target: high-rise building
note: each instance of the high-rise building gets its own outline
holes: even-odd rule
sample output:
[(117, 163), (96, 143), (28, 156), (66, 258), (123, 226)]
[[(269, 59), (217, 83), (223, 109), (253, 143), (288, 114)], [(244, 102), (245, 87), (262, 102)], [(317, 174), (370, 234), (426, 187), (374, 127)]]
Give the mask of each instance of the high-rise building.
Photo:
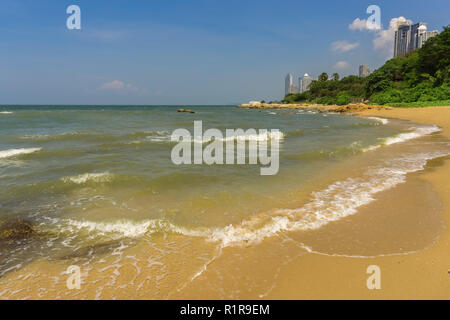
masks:
[(394, 50), (394, 57), (401, 55), (403, 55), (407, 53), (409, 49), (409, 46), (411, 34), (410, 22), (400, 22), (398, 26), (396, 33), (395, 31)]
[(424, 41), (424, 38), (426, 38), (427, 28), (427, 24), (422, 22), (421, 22), (411, 26), (411, 33), (409, 47), (409, 51), (413, 51), (422, 47), (423, 43), (427, 40)]
[(359, 70), (359, 77), (363, 77), (364, 78), (370, 75), (371, 71), (366, 65), (360, 65)]
[(285, 95), (299, 93), (299, 88), (294, 85), (293, 78), (292, 74), (288, 74), (285, 79)]
[(397, 29), (395, 33), (394, 48), (394, 58), (400, 55), (404, 55), (415, 50), (420, 49), (427, 40), (434, 36), (438, 34), (437, 30), (429, 32), (427, 30), (427, 23), (422, 22), (415, 24), (411, 26), (409, 22), (400, 22)]
[(291, 88), (293, 85), (293, 78), (292, 74), (288, 74), (285, 79), (285, 95), (287, 95), (291, 93)]
[(302, 93), (309, 90), (311, 84), (313, 80), (307, 73), (303, 76), (304, 77), (299, 79), (300, 87), (300, 93)]

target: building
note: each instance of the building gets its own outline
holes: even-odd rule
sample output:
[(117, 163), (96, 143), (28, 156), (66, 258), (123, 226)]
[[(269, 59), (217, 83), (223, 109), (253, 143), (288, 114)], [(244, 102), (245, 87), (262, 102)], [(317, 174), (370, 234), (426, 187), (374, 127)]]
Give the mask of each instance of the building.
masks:
[(292, 74), (288, 74), (285, 79), (285, 95), (292, 94), (302, 93), (309, 90), (309, 88), (313, 80), (307, 73), (302, 77), (301, 76), (298, 80), (299, 82), (299, 86), (295, 86)]
[(365, 65), (360, 65), (359, 68), (359, 77), (363, 77), (364, 78), (370, 75), (371, 74), (371, 70)]
[(294, 85), (293, 78), (292, 74), (288, 74), (285, 79), (285, 95), (299, 93), (299, 88)]
[(311, 78), (307, 73), (301, 78), (299, 78), (299, 85), (300, 93), (302, 93), (309, 90), (309, 88), (313, 80), (313, 78)]
[(408, 22), (400, 22), (398, 26), (396, 33), (395, 31), (394, 50), (394, 57), (401, 55), (405, 55), (409, 51), (409, 47), (411, 34), (411, 30), (410, 23)]
[(427, 24), (422, 22), (418, 23), (411, 26), (411, 30), (409, 47), (409, 51), (413, 51), (417, 49), (422, 47), (422, 46), (426, 40), (425, 40), (427, 32)]
[(421, 48), (427, 40), (434, 36), (438, 35), (438, 31), (436, 30), (429, 32), (427, 30), (427, 23), (422, 22), (415, 24), (411, 26), (409, 22), (400, 22), (395, 33), (394, 48), (394, 57), (400, 56), (416, 50)]

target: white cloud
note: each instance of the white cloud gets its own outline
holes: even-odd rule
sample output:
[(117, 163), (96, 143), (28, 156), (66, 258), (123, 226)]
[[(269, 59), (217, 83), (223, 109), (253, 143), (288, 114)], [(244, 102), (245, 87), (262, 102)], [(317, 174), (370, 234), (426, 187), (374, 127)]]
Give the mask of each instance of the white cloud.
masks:
[(395, 32), (397, 28), (399, 22), (406, 22), (411, 23), (413, 22), (400, 15), (400, 17), (391, 19), (388, 30), (383, 28), (377, 29), (371, 27), (371, 24), (367, 24), (366, 20), (355, 19), (352, 24), (348, 25), (350, 30), (358, 30), (362, 31), (366, 30), (374, 32), (375, 37), (373, 41), (373, 45), (375, 50), (383, 52), (387, 57), (392, 57), (393, 53), (394, 42)]
[(123, 89), (125, 86), (124, 82), (118, 80), (114, 80), (114, 81), (107, 83), (105, 83), (99, 88), (104, 89), (111, 89), (116, 90)]
[(359, 20), (361, 19), (357, 18), (352, 22), (353, 23), (349, 25), (349, 29), (352, 30), (358, 30), (362, 31), (364, 30), (368, 30), (368, 27), (367, 20), (363, 19), (364, 20)]
[(350, 64), (348, 62), (344, 61), (340, 61), (336, 63), (334, 67), (335, 69), (342, 70), (348, 69), (350, 66)]
[(332, 49), (333, 51), (342, 52), (346, 52), (354, 49), (358, 47), (359, 46), (359, 42), (354, 43), (350, 43), (346, 41), (337, 41), (332, 43)]
[(105, 90), (110, 90), (119, 91), (123, 90), (132, 91), (138, 91), (138, 88), (137, 88), (130, 84), (125, 83), (119, 80), (113, 80), (112, 82), (108, 82), (101, 85), (100, 88), (100, 89)]

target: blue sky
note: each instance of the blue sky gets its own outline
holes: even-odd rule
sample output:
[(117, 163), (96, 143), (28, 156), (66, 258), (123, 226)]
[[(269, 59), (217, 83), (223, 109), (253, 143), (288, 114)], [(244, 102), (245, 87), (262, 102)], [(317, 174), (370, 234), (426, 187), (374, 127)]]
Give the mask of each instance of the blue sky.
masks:
[[(428, 22), (429, 28), (433, 30), (449, 24), (450, 0), (367, 1), (353, 0), (330, 1), (278, 0), (195, 0), (191, 1), (115, 0), (2, 0), (0, 10), (0, 104), (235, 104), (257, 99), (274, 100), (282, 98), (284, 91), (284, 77), (290, 71), (296, 78), (306, 72), (315, 77), (322, 72), (337, 72), (343, 75), (356, 74), (359, 65), (364, 63), (373, 69), (382, 65), (390, 55), (392, 31), (389, 27), (391, 19), (401, 17), (417, 22), (422, 21)], [(371, 31), (348, 27), (357, 19), (368, 19), (366, 9), (370, 4), (380, 5), (383, 31)], [(66, 29), (66, 8), (73, 3), (81, 7), (82, 30), (70, 30)]]

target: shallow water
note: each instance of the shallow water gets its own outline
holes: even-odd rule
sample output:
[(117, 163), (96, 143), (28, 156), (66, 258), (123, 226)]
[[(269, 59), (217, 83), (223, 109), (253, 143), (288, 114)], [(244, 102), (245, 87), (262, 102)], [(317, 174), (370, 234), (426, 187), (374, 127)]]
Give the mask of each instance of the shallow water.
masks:
[[(207, 266), (221, 255), (224, 248), (257, 245), (263, 240), (294, 232), (307, 244), (308, 250), (315, 245), (331, 254), (343, 254), (342, 249), (324, 245), (323, 235), (316, 243), (310, 233), (332, 227), (336, 223), (357, 215), (363, 207), (374, 202), (377, 196), (404, 183), (408, 174), (423, 170), (428, 160), (450, 155), (450, 143), (438, 134), (439, 129), (433, 126), (421, 126), (403, 121), (301, 111), (259, 111), (237, 109), (231, 106), (210, 106), (194, 107), (196, 114), (177, 113), (177, 108), (164, 106), (139, 107), (113, 106), (72, 107), (37, 107), (0, 107), (0, 222), (25, 221), (32, 225), (35, 234), (0, 239), (0, 276), (41, 263), (40, 259), (53, 261), (55, 266), (64, 261), (84, 264), (90, 271), (90, 278), (103, 269), (104, 279), (111, 277), (110, 270), (118, 278), (124, 265), (139, 269), (137, 277), (147, 273), (140, 269), (150, 268), (154, 278), (140, 285), (139, 291), (148, 286), (154, 297), (167, 297), (180, 289), (187, 280), (199, 277)], [(174, 129), (183, 128), (193, 131), (193, 120), (203, 120), (203, 128), (234, 129), (279, 129), (283, 134), (277, 137), (280, 145), (280, 172), (274, 176), (260, 176), (260, 165), (174, 165), (170, 159), (171, 150), (175, 144), (169, 140)], [(344, 254), (390, 254), (401, 252), (398, 246), (366, 250), (358, 248)], [(406, 250), (423, 249), (439, 232), (439, 227), (430, 228), (428, 239)], [(122, 279), (131, 291), (138, 288), (135, 278), (132, 282)], [(104, 291), (91, 290), (89, 297), (94, 298)]]

